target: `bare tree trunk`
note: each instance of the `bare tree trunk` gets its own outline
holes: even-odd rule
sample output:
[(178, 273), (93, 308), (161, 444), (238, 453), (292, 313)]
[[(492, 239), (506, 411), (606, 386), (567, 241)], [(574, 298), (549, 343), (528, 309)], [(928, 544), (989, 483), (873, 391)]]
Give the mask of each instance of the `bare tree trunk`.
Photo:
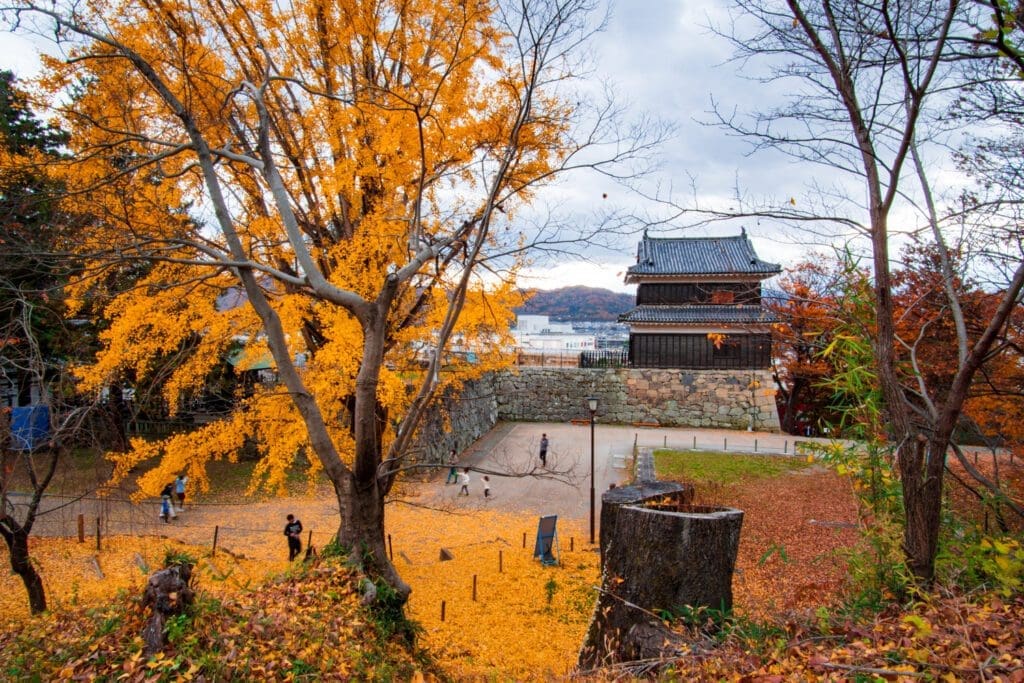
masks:
[[(938, 505), (931, 499), (934, 481), (929, 482), (924, 465), (924, 458), (927, 446), (923, 439), (908, 439), (897, 450), (897, 461), (900, 473), (905, 514), (904, 549), (909, 567), (917, 578), (929, 584), (934, 570), (933, 549), (937, 545), (938, 513)], [(935, 495), (936, 500), (941, 500), (941, 495)]]
[[(41, 498), (56, 468), (57, 454), (54, 454), (42, 479), (38, 479), (30, 470), (30, 478), (35, 488), (34, 494), (26, 512), (24, 522), (19, 522), (14, 516), (13, 505), (7, 496), (14, 471), (16, 454), (10, 449), (11, 433), (11, 421), (8, 413), (0, 411), (0, 503), (0, 534), (8, 547), (12, 571), (20, 577), (27, 591), (31, 614), (43, 613), (47, 608), (44, 585), (41, 577), (31, 562), (28, 542)], [(32, 459), (28, 457), (22, 462), (31, 463)]]
[[(795, 434), (797, 429), (797, 406), (806, 392), (807, 382), (801, 378), (795, 378), (788, 390), (783, 391), (784, 407), (780, 429), (784, 432), (790, 434)], [(781, 386), (777, 379), (777, 385)]]
[(2, 534), (8, 546), (12, 571), (20, 577), (24, 585), (28, 595), (30, 610), (32, 614), (38, 614), (45, 611), (47, 607), (43, 582), (39, 574), (31, 563), (28, 545), (29, 533), (23, 529), (19, 529), (12, 531), (6, 528), (0, 528)]
[(352, 552), (361, 554), (359, 558), (369, 576), (384, 580), (394, 591), (400, 602), (404, 603), (411, 592), (411, 587), (403, 581), (388, 557), (384, 529), (384, 507), (387, 477), (381, 476), (379, 469), (383, 458), (381, 438), (380, 412), (377, 393), (385, 343), (384, 321), (388, 303), (391, 289), (381, 294), (381, 300), (385, 302), (362, 321), (364, 338), (363, 355), (356, 381), (353, 420), (355, 447), (355, 459), (351, 474), (342, 483), (338, 496), (342, 517), (338, 535), (339, 542)]
[(111, 450), (118, 452), (127, 452), (130, 446), (127, 431), (127, 424), (130, 414), (123, 398), (123, 385), (119, 381), (110, 387), (108, 397), (108, 409), (106, 414), (111, 427)]
[(411, 593), (411, 587), (402, 580), (388, 556), (384, 530), (384, 495), (377, 486), (361, 487), (353, 476), (341, 483), (340, 491), (336, 484), (336, 492), (341, 512), (341, 522), (337, 534), (338, 542), (358, 560), (370, 577), (382, 579), (394, 590), (397, 597), (403, 604)]

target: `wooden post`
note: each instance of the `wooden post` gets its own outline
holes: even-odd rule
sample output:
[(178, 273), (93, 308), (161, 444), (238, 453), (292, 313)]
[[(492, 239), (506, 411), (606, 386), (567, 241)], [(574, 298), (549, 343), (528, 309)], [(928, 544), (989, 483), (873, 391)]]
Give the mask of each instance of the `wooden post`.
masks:
[(784, 440), (784, 453), (785, 455), (788, 451), (788, 440)]
[(97, 551), (101, 551), (101, 518), (97, 516), (96, 521), (96, 547)]
[(84, 543), (85, 538), (84, 525), (84, 514), (79, 513), (77, 520), (78, 539), (79, 543)]
[(503, 573), (503, 551), (499, 549), (499, 573)]
[(696, 450), (696, 435), (694, 435), (693, 438), (693, 450)]
[(307, 556), (309, 556), (311, 546), (312, 534), (312, 530), (310, 530), (308, 534), (306, 548), (307, 552)]
[(214, 531), (212, 547), (211, 553), (211, 557), (214, 557), (216, 552), (218, 540), (219, 530), (219, 525), (216, 525)]
[(570, 551), (574, 551), (574, 537), (570, 537)]
[(527, 535), (525, 531), (523, 534), (522, 548), (526, 548), (526, 537)]
[(663, 438), (663, 447), (666, 448), (667, 448), (667, 435), (664, 435)]
[(388, 534), (388, 542), (389, 558), (393, 563), (393, 552), (392, 539), (391, 534)]
[(758, 451), (758, 441), (755, 437), (754, 446), (754, 450), (756, 454)]
[(477, 602), (477, 575), (475, 574), (473, 575), (472, 596), (472, 600)]
[(723, 438), (723, 451), (727, 451), (727, 438)]
[(443, 599), (441, 602), (441, 609), (440, 620), (442, 623), (445, 621), (446, 603)]

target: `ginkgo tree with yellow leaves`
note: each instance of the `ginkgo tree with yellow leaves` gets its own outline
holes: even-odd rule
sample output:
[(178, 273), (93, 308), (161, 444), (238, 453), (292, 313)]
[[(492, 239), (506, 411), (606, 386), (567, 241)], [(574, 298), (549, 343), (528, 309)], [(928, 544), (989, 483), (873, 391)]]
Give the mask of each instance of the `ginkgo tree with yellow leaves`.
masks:
[[(67, 201), (87, 205), (95, 219), (77, 240), (88, 265), (70, 288), (72, 300), (102, 308), (107, 324), (96, 363), (81, 369), (82, 387), (93, 392), (121, 378), (140, 382), (175, 359), (161, 386), (172, 410), (241, 341), (248, 363), (270, 353), (280, 381), (240, 400), (230, 417), (160, 442), (137, 441), (117, 460), (117, 476), (156, 454), (161, 463), (140, 479), (141, 492), (153, 494), (178, 471), (205, 487), (205, 464), (212, 458), (233, 458), (248, 437), (262, 449), (255, 479), (276, 487), (302, 451), (312, 454), (310, 471), (324, 473), (334, 485), (340, 511), (339, 543), (356, 551), (371, 574), (387, 582), (403, 601), (409, 590), (387, 559), (384, 544), (384, 501), (408, 457), (418, 424), (454, 361), (447, 353), (453, 339), (477, 357), (476, 373), (495, 365), (518, 298), (513, 276), (532, 245), (586, 239), (588, 235), (527, 234), (515, 227), (538, 188), (575, 169), (610, 171), (643, 158), (658, 135), (620, 134), (611, 103), (592, 103), (573, 88), (580, 51), (594, 31), (593, 0), (316, 0), (303, 3), (99, 0), (91, 3), (15, 2), (2, 10), (11, 27), (56, 37), (65, 57), (47, 58), (37, 94), (71, 135), (70, 156), (52, 171), (75, 190)], [(147, 268), (128, 291), (110, 291), (110, 275), (142, 262)]]

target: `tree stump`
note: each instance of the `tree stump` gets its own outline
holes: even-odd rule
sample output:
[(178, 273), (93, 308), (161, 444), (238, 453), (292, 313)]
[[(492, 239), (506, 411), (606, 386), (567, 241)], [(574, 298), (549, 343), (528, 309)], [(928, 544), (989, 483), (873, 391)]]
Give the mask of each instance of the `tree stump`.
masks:
[(164, 625), (169, 617), (183, 613), (194, 601), (194, 592), (190, 584), (192, 569), (192, 564), (185, 563), (172, 565), (153, 574), (148, 580), (143, 596), (142, 608), (151, 608), (152, 613), (143, 630), (142, 636), (145, 643), (144, 654), (150, 656), (162, 650), (165, 645)]
[[(602, 587), (578, 661), (581, 670), (588, 670), (615, 663), (656, 657), (676, 647), (678, 640), (662, 623), (664, 613), (678, 614), (684, 608), (708, 608), (728, 613), (732, 605), (731, 585), (737, 552), (743, 512), (737, 509), (691, 505), (693, 489), (677, 485), (675, 491), (666, 488), (667, 482), (649, 482), (639, 486), (609, 491), (603, 498), (601, 545), (602, 551)], [(611, 493), (625, 502), (606, 502)], [(660, 652), (652, 651), (652, 643), (662, 643)], [(611, 515), (606, 526), (606, 511)]]
[(693, 501), (694, 491), (692, 486), (675, 482), (645, 481), (632, 486), (618, 487), (609, 490), (602, 494), (601, 506), (599, 544), (602, 561), (602, 567), (608, 543), (614, 535), (619, 510), (622, 506), (640, 503), (646, 500), (655, 500), (667, 498), (683, 503), (689, 503)]

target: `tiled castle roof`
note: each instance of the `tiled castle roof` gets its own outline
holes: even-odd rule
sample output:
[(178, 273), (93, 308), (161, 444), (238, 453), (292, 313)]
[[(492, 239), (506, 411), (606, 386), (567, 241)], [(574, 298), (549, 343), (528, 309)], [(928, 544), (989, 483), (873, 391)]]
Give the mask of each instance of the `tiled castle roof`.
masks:
[(645, 234), (638, 246), (637, 263), (627, 269), (626, 283), (635, 282), (647, 276), (698, 275), (728, 275), (733, 274), (770, 276), (781, 272), (780, 265), (763, 261), (758, 258), (744, 230), (740, 235), (729, 237), (674, 238), (651, 238)]
[(667, 324), (769, 324), (778, 320), (773, 313), (757, 305), (696, 305), (641, 305), (620, 316), (618, 321), (628, 323)]

